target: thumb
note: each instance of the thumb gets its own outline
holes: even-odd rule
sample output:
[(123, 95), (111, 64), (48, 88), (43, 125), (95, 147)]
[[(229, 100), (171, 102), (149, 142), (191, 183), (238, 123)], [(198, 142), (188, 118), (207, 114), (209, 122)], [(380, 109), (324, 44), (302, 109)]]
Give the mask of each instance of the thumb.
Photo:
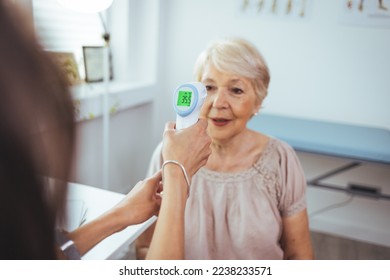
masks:
[(162, 170), (159, 170), (150, 177), (149, 178), (153, 181), (155, 182), (153, 183), (159, 183), (162, 179)]
[(168, 121), (165, 125), (165, 129), (164, 129), (165, 131), (170, 130), (174, 130), (175, 128), (175, 123), (171, 121), (169, 123)]

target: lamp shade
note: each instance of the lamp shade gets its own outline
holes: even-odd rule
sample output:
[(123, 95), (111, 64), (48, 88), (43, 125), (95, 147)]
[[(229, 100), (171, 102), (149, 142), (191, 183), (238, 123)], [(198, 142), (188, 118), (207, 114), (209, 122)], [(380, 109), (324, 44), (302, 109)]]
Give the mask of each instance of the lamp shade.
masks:
[(110, 7), (113, 1), (114, 0), (57, 0), (60, 4), (62, 6), (65, 8), (73, 10), (78, 12), (89, 13), (97, 13), (105, 10)]

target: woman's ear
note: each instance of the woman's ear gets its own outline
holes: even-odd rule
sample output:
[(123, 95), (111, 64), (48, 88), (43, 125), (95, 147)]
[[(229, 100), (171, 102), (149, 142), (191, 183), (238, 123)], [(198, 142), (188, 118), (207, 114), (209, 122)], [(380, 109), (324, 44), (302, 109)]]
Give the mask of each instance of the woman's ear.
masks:
[(257, 115), (259, 112), (262, 106), (262, 104), (263, 100), (259, 98), (257, 98), (256, 105), (254, 108), (254, 110), (253, 115)]

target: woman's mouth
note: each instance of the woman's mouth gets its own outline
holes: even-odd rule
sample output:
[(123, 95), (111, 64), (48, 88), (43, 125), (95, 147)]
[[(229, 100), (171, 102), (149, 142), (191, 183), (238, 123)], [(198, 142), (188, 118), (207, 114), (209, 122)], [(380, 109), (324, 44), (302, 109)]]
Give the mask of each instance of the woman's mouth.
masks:
[(230, 121), (229, 119), (219, 118), (211, 118), (212, 122), (215, 126), (223, 126), (227, 125)]

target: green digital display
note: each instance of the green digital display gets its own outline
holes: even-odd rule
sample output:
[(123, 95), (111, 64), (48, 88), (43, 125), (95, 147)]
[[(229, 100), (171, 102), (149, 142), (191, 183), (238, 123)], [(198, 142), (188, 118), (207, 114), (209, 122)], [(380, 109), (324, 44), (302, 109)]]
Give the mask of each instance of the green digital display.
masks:
[(190, 91), (179, 91), (178, 96), (177, 102), (177, 106), (184, 106), (189, 107), (191, 104), (192, 92)]

